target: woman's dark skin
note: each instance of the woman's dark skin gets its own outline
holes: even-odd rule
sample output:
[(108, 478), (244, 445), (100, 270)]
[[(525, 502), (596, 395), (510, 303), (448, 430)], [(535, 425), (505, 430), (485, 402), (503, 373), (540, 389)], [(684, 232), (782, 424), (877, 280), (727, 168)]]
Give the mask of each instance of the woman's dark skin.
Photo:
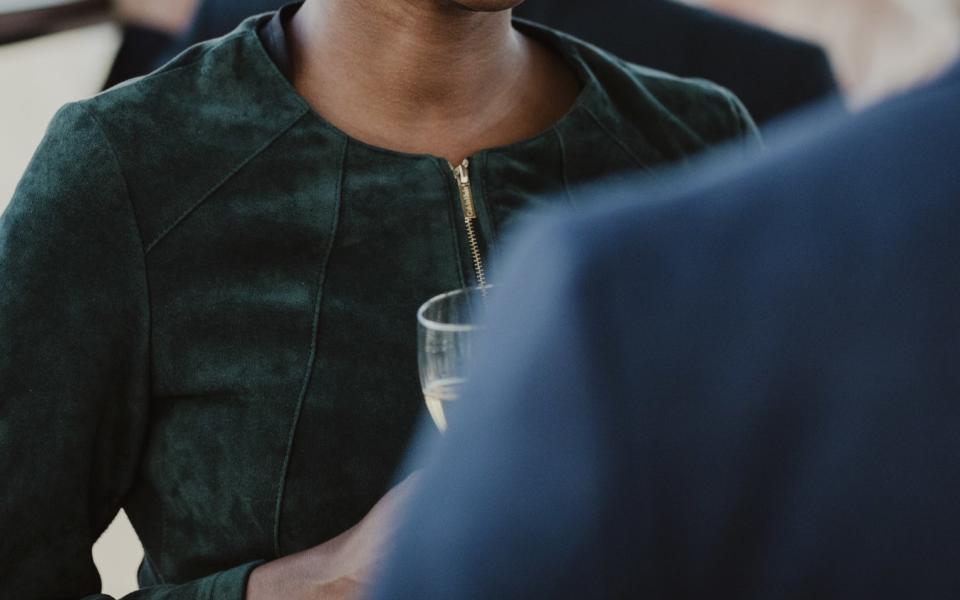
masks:
[(579, 91), (579, 82), (561, 57), (510, 27), (511, 9), (522, 0), (308, 0), (294, 18), (290, 28), (296, 88), (321, 116), (354, 138), (373, 145), (399, 151), (440, 156), (455, 164), (476, 151), (527, 139), (550, 127), (569, 110)]
[[(316, 112), (353, 138), (375, 146), (403, 152), (440, 156), (455, 165), (478, 150), (518, 142), (548, 129), (571, 108), (581, 87), (574, 74), (557, 54), (512, 29), (510, 10), (523, 0), (307, 0), (287, 27), (295, 70), (294, 85)], [(247, 600), (350, 598), (357, 597), (377, 562), (390, 529), (393, 513), (413, 484), (410, 479), (388, 493), (360, 523), (339, 537), (311, 549), (263, 565), (254, 570), (248, 582)]]

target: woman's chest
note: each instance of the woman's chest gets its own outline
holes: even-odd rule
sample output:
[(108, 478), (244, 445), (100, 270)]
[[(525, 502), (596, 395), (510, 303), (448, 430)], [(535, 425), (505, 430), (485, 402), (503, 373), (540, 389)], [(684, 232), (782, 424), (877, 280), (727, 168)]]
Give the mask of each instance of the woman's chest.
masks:
[(489, 269), (501, 230), (523, 209), (564, 200), (564, 172), (558, 148), (552, 143), (509, 162), (481, 155), (457, 172), (444, 162), (428, 157), (408, 157), (344, 143), (340, 150), (324, 152), (323, 160), (312, 160), (308, 151), (263, 156), (215, 191), (148, 254), (148, 266), (152, 327), (153, 396), (163, 398), (230, 395), (250, 392), (278, 394), (301, 380), (310, 361), (326, 359), (325, 353), (408, 351), (415, 334), (415, 312), (420, 303), (438, 293), (478, 282), (478, 273)]
[[(173, 541), (177, 531), (207, 530), (213, 537), (256, 522), (264, 530), (250, 539), (288, 549), (316, 543), (356, 520), (385, 491), (422, 406), (416, 367), (416, 309), (436, 293), (476, 283), (478, 258), (488, 265), (500, 231), (523, 209), (564, 200), (564, 171), (558, 146), (552, 144), (508, 163), (483, 156), (471, 162), (466, 183), (445, 163), (344, 146), (318, 160), (299, 147), (289, 147), (263, 156), (219, 187), (149, 253), (153, 427), (146, 452), (142, 490), (164, 506), (165, 520), (179, 526), (163, 527), (167, 552), (188, 553), (189, 540)], [(232, 507), (227, 515), (222, 510), (226, 498)]]

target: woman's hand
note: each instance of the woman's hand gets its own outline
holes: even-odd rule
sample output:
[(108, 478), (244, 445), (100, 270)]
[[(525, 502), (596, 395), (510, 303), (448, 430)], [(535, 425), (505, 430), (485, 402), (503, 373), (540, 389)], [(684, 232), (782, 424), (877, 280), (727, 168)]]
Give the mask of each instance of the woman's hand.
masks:
[(359, 523), (339, 536), (320, 545), (260, 566), (252, 572), (247, 585), (246, 600), (337, 600), (358, 598), (375, 573), (396, 526), (396, 515), (416, 483), (417, 475), (413, 474), (387, 493)]

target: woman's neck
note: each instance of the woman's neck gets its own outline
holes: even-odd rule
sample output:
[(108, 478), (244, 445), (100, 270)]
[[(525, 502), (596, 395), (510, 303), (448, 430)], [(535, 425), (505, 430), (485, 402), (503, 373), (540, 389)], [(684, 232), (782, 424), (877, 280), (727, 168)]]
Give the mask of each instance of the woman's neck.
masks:
[[(510, 11), (486, 12), (469, 11), (447, 0), (307, 0), (288, 27), (293, 57), (295, 85), (316, 110), (335, 125), (366, 142), (408, 152), (440, 154), (454, 161), (483, 147), (530, 135), (552, 124), (529, 122), (528, 108), (518, 104), (550, 92), (549, 85), (555, 77), (559, 59), (512, 28)], [(532, 108), (543, 111), (543, 102), (534, 101)], [(549, 88), (537, 92), (533, 87), (544, 84)], [(572, 75), (566, 71), (567, 85)]]

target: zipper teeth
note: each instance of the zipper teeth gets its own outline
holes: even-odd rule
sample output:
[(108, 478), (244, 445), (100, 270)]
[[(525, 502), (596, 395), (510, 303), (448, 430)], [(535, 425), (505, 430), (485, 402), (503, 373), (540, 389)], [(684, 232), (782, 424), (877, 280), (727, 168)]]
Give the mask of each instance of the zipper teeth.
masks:
[(487, 286), (484, 266), (478, 238), (474, 224), (476, 217), (476, 211), (472, 196), (469, 177), (469, 162), (466, 158), (459, 166), (450, 165), (456, 180), (464, 216), (464, 222), (478, 287), (484, 288)]
[(473, 223), (473, 219), (465, 218), (465, 224), (470, 248), (472, 255), (478, 286), (483, 287), (487, 287), (483, 263), (478, 240)]

